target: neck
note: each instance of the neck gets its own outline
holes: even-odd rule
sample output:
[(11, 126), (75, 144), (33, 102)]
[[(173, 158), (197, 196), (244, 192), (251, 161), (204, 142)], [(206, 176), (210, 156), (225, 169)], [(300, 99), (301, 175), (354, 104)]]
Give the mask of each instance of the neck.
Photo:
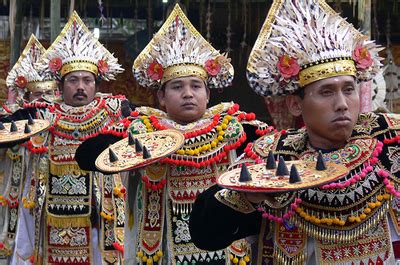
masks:
[(334, 150), (340, 149), (345, 147), (347, 143), (347, 139), (342, 141), (333, 140), (324, 138), (316, 135), (310, 135), (309, 133), (309, 141), (312, 147), (317, 148), (315, 149)]

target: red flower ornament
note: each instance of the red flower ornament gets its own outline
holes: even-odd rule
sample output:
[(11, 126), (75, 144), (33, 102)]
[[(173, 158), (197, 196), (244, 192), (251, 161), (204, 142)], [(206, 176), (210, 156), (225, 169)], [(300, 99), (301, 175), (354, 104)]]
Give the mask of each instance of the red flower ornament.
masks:
[(285, 79), (289, 79), (298, 75), (299, 71), (300, 71), (300, 67), (296, 59), (291, 57), (287, 55), (284, 55), (280, 57), (278, 64), (278, 69), (281, 74)]
[(159, 64), (155, 59), (149, 66), (146, 71), (147, 75), (154, 81), (156, 81), (161, 80), (161, 79), (163, 76), (164, 70), (161, 64)]
[(104, 60), (99, 60), (97, 64), (98, 70), (100, 74), (104, 74), (108, 72), (109, 71), (109, 67), (108, 63)]
[(55, 73), (59, 71), (60, 70), (62, 66), (62, 62), (61, 58), (57, 57), (52, 59), (51, 59), (49, 63), (49, 67), (51, 71), (51, 72)]
[(371, 55), (368, 49), (365, 47), (361, 45), (357, 45), (354, 50), (353, 53), (353, 60), (355, 61), (357, 69), (364, 69), (362, 70), (369, 68), (373, 63), (373, 59), (372, 61)]
[(207, 60), (204, 67), (209, 75), (212, 76), (216, 76), (220, 71), (222, 67), (218, 60), (221, 60), (217, 58), (217, 59), (214, 60), (214, 59)]
[(16, 86), (22, 89), (26, 87), (27, 83), (28, 83), (27, 80), (24, 76), (21, 75), (17, 77), (15, 81)]

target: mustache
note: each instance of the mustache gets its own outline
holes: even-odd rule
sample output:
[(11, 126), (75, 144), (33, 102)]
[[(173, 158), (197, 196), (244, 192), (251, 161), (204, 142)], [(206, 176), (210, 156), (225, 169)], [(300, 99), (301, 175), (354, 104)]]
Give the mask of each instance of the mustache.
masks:
[(79, 97), (80, 96), (87, 97), (86, 93), (79, 91), (72, 96), (74, 97)]

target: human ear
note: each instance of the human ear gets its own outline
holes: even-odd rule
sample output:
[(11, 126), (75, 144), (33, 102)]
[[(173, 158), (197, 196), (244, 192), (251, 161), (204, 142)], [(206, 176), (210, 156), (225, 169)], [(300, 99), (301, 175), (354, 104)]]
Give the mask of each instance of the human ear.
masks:
[(294, 116), (296, 117), (301, 116), (302, 112), (302, 100), (299, 96), (295, 95), (287, 95), (286, 98), (286, 104), (290, 113)]
[(160, 106), (165, 107), (165, 91), (161, 89), (160, 88), (157, 92), (157, 96)]

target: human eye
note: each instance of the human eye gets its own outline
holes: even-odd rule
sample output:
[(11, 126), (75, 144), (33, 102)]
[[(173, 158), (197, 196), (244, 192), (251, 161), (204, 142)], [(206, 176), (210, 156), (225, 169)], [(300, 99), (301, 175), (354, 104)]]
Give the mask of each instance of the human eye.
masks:
[(353, 86), (348, 86), (344, 88), (344, 93), (347, 94), (351, 94), (355, 92), (355, 87)]
[(67, 81), (72, 84), (76, 84), (78, 81), (78, 79), (76, 78), (69, 78)]
[(319, 91), (319, 94), (322, 96), (331, 96), (333, 93), (331, 89), (323, 89)]
[(89, 79), (84, 79), (84, 83), (87, 85), (89, 85), (93, 83), (95, 81), (93, 79), (87, 78)]

